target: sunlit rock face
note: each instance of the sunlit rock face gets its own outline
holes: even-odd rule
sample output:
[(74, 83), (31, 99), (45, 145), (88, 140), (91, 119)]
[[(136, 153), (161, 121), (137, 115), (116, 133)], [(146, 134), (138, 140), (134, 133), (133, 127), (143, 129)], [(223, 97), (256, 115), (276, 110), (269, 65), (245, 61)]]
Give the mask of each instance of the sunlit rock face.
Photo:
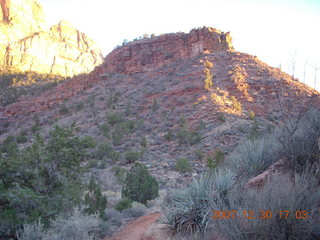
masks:
[(130, 73), (135, 72), (147, 71), (148, 69), (170, 63), (180, 59), (184, 59), (195, 56), (204, 52), (211, 53), (221, 51), (233, 51), (232, 40), (230, 34), (210, 27), (205, 27), (191, 30), (190, 33), (182, 33), (166, 34), (154, 37), (134, 41), (111, 52), (106, 58), (104, 64), (108, 72)]
[(85, 34), (73, 28), (70, 24), (65, 21), (61, 21), (60, 23), (49, 28), (46, 23), (41, 5), (35, 0), (0, 0), (1, 11), (0, 12), (0, 67), (4, 68), (11, 67), (19, 71), (35, 71), (41, 73), (50, 73), (65, 76), (71, 76), (92, 71), (96, 66), (101, 64), (103, 60), (101, 52), (92, 39), (88, 38)]

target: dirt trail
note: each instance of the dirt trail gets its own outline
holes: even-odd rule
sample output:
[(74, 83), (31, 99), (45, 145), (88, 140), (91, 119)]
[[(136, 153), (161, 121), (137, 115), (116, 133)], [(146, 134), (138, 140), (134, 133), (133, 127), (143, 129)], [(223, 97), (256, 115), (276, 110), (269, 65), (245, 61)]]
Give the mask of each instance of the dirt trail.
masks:
[[(130, 222), (121, 228), (120, 232), (119, 232), (112, 237), (104, 240), (157, 240), (159, 239), (157, 235), (153, 230), (154, 226), (153, 226), (159, 218), (161, 214), (157, 212), (149, 215), (140, 217), (135, 220), (131, 222)], [(152, 227), (152, 231), (150, 231), (151, 229)]]

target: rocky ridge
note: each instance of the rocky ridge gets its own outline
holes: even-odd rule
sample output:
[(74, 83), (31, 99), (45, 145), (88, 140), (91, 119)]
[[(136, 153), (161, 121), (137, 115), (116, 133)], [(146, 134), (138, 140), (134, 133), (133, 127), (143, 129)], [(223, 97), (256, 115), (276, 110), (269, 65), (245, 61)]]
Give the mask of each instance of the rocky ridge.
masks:
[(88, 38), (85, 34), (75, 29), (67, 21), (62, 21), (48, 29), (48, 24), (46, 23), (44, 14), (41, 5), (35, 0), (0, 0), (1, 9), (0, 14), (0, 60), (0, 68), (5, 69), (12, 68), (18, 71), (34, 71), (40, 73), (47, 73), (60, 75), (68, 77), (92, 71), (95, 67), (101, 64), (103, 60), (101, 52), (92, 39)]
[(127, 73), (134, 73), (146, 71), (151, 68), (158, 67), (162, 65), (171, 63), (180, 59), (184, 59), (192, 57), (205, 52), (210, 53), (221, 51), (232, 51), (233, 49), (230, 33), (225, 33), (213, 28), (206, 27), (191, 30), (190, 33), (184, 33), (166, 34), (149, 38), (145, 38), (141, 40), (134, 41), (116, 49), (107, 56), (105, 60), (104, 65), (106, 72)]

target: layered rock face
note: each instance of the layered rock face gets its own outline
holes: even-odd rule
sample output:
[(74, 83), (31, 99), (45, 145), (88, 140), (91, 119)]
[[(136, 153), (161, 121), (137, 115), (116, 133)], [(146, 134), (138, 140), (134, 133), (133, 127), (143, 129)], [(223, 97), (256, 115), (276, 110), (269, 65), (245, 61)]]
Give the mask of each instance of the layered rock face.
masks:
[(41, 73), (50, 73), (65, 76), (71, 76), (92, 71), (96, 66), (101, 64), (103, 60), (101, 52), (92, 40), (83, 33), (75, 29), (66, 21), (62, 21), (48, 30), (42, 8), (36, 0), (0, 0), (1, 11), (0, 12), (0, 67), (4, 68), (11, 67), (19, 71), (35, 71)]
[(229, 33), (224, 33), (216, 29), (204, 27), (203, 28), (191, 30), (188, 34), (184, 33), (166, 34), (160, 36), (134, 41), (122, 47), (115, 49), (106, 57), (104, 66), (108, 72), (129, 73), (146, 71), (150, 68), (159, 66), (173, 62), (179, 59), (184, 59), (198, 55), (200, 53), (206, 52), (211, 53), (221, 51), (232, 51), (233, 49), (231, 37)]

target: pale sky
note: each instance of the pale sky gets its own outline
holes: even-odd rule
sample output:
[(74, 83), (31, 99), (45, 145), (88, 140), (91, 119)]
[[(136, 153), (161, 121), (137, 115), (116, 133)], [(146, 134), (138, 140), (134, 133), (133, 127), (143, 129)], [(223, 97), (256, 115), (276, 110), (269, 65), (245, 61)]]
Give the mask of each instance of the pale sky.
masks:
[(182, 0), (162, 0), (158, 1), (148, 0), (124, 0), (120, 1), (110, 0), (39, 0), (44, 9), (47, 20), (50, 24), (55, 24), (63, 19), (67, 20), (76, 28), (84, 32), (90, 37), (94, 39), (105, 55), (114, 49), (117, 45), (121, 45), (124, 39), (131, 40), (144, 34), (156, 34), (184, 31), (188, 32), (193, 28), (205, 26), (217, 28), (225, 32), (230, 31), (233, 41), (236, 50), (258, 56), (259, 59), (275, 67), (281, 65), (283, 70), (291, 74), (290, 66), (292, 62), (292, 57), (295, 56), (296, 66), (295, 74), (303, 83), (305, 71), (307, 84), (314, 87), (314, 68), (316, 63), (319, 69), (317, 73), (317, 89), (320, 89), (320, 0)]

